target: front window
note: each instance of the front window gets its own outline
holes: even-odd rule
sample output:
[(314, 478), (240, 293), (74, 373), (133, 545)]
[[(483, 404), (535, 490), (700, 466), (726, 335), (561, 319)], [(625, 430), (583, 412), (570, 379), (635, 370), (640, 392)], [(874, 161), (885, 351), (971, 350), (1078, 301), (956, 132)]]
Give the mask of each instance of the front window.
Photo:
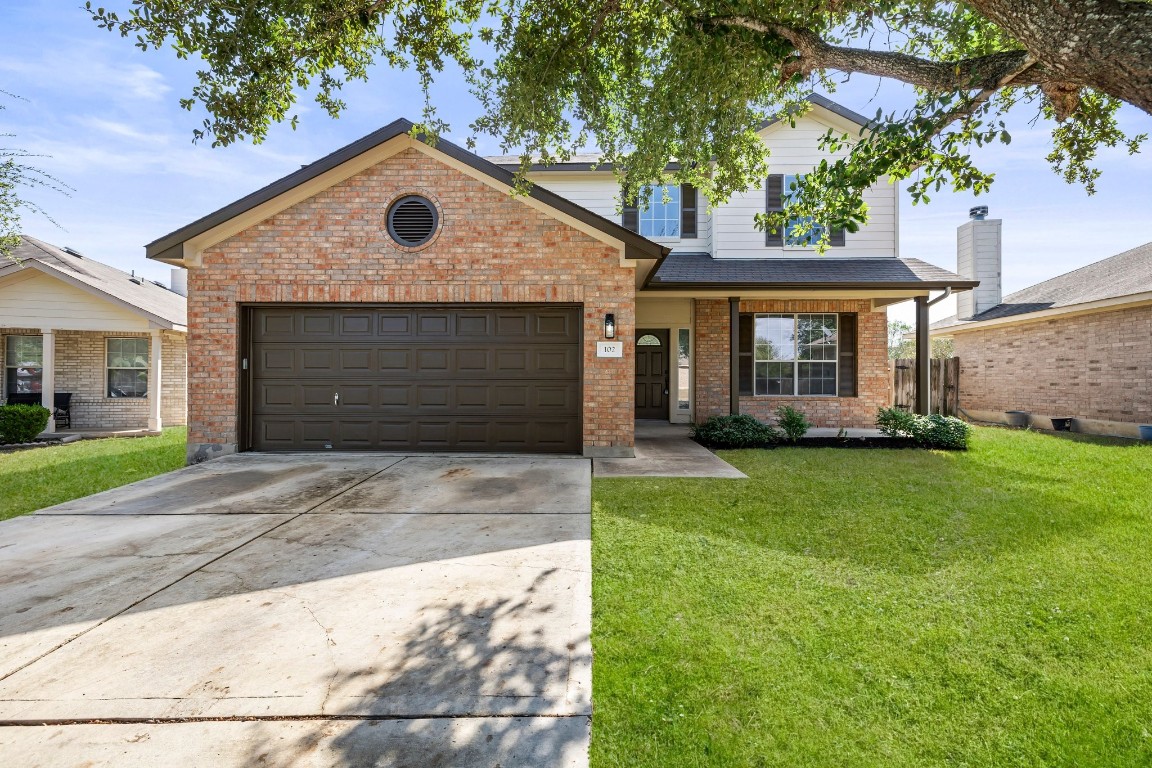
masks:
[(648, 208), (638, 210), (639, 234), (645, 237), (666, 238), (679, 238), (681, 218), (681, 189), (679, 185), (659, 186), (661, 185), (646, 187)]
[[(813, 217), (795, 217), (789, 219), (785, 226), (784, 237), (785, 245), (793, 247), (813, 247), (818, 243), (823, 235), (825, 227), (819, 224), (815, 224)], [(783, 194), (786, 206), (798, 193), (798, 188), (803, 176), (799, 175), (785, 175)], [(811, 225), (805, 232), (799, 231), (806, 225)]]
[(109, 338), (107, 342), (107, 396), (116, 398), (125, 397), (146, 397), (148, 388), (149, 342), (148, 338)]
[(838, 316), (834, 314), (766, 314), (755, 317), (754, 378), (754, 395), (800, 395), (835, 396), (837, 392), (837, 362), (838, 358), (837, 327)]
[(40, 393), (42, 389), (43, 359), (43, 336), (6, 336), (5, 368), (5, 391), (7, 395)]

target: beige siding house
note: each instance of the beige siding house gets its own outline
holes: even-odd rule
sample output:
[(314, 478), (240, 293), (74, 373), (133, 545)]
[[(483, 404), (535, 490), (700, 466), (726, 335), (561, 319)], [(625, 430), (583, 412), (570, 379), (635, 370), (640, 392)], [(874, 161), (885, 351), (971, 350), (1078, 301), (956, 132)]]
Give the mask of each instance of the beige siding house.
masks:
[(54, 412), (46, 431), (62, 429), (95, 431), (150, 430), (186, 423), (186, 298), (176, 291), (25, 235), (10, 260), (0, 262), (0, 336), (3, 342), (3, 368), (0, 374), (0, 399), (8, 403), (37, 401)]

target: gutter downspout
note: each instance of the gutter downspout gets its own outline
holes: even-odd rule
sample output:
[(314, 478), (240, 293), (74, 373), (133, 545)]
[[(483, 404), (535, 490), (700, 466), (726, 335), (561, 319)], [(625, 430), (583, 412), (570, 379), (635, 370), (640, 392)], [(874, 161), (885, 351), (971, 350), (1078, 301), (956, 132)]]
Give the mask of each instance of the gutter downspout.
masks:
[(916, 298), (916, 387), (915, 412), (921, 415), (931, 414), (931, 357), (929, 327), (929, 308), (950, 296), (952, 292), (951, 287), (946, 287), (941, 295), (930, 300), (925, 296)]

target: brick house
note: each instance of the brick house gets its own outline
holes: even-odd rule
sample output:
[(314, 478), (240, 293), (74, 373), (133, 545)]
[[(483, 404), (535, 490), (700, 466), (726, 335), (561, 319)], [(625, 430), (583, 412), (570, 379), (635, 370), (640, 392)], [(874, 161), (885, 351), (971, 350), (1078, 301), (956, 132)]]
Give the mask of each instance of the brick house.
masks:
[(39, 402), (54, 412), (46, 431), (55, 432), (57, 427), (83, 431), (158, 430), (162, 427), (187, 423), (186, 385), (186, 298), (177, 292), (83, 256), (24, 235), (10, 258), (0, 261), (0, 338), (4, 347), (0, 391), (5, 402)]
[(957, 315), (931, 324), (930, 335), (952, 340), (961, 364), (959, 405), (976, 420), (1003, 421), (1007, 411), (1027, 411), (1033, 425), (1048, 428), (1051, 418), (1076, 418), (1078, 430), (1137, 437), (1139, 424), (1152, 424), (1152, 242), (1001, 297), (1001, 220), (984, 219), (980, 210), (977, 218), (964, 224), (958, 232), (958, 272), (981, 282), (978, 290), (960, 296)]
[(773, 148), (773, 169), (763, 186), (712, 210), (690, 186), (667, 188), (645, 208), (621, 206), (612, 169), (589, 160), (532, 168), (530, 193), (511, 195), (517, 157), (481, 158), (442, 139), (432, 146), (411, 136), (412, 124), (402, 119), (147, 246), (148, 257), (189, 269), (189, 461), (198, 461), (239, 450), (348, 450), (541, 451), (603, 456), (631, 456), (636, 418), (689, 422), (738, 411), (766, 418), (784, 402), (803, 408), (819, 426), (868, 426), (887, 399), (885, 307), (910, 298), (925, 306), (932, 290), (971, 288), (976, 283), (897, 252), (897, 192), (892, 185), (878, 184), (869, 194), (873, 222), (856, 234), (831, 233), (832, 253), (823, 257), (785, 232), (772, 236), (754, 228), (754, 213), (781, 204), (791, 177), (816, 164), (820, 136), (830, 128), (858, 132), (867, 120), (817, 96), (812, 109), (791, 128), (786, 123), (765, 123), (760, 134)]

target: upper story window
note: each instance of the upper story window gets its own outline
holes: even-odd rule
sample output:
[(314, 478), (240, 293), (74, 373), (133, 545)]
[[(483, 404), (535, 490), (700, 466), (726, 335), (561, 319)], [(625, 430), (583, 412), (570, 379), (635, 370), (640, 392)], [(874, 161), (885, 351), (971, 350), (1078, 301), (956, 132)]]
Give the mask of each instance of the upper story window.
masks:
[[(822, 224), (813, 224), (804, 232), (799, 231), (812, 222), (811, 217), (796, 217), (788, 220), (783, 230), (766, 232), (766, 245), (770, 247), (784, 247), (811, 248), (820, 240), (826, 229)], [(776, 212), (784, 210), (788, 202), (796, 194), (803, 176), (798, 174), (773, 174), (768, 177), (766, 184), (766, 212)], [(845, 247), (845, 234), (843, 229), (836, 228), (829, 231), (829, 244), (833, 247)]]
[(648, 197), (648, 207), (642, 210), (635, 204), (624, 206), (622, 210), (622, 226), (645, 237), (660, 239), (680, 239), (697, 237), (697, 191), (691, 184), (677, 185), (657, 185), (644, 188)]

